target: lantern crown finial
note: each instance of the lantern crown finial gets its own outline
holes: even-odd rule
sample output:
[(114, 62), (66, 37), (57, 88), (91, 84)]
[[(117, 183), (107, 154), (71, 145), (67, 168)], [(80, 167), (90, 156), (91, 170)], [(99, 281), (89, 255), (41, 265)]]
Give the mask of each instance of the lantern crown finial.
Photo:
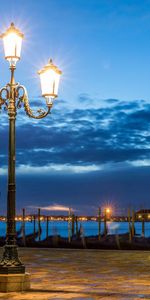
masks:
[(9, 27), (5, 32), (1, 34), (1, 38), (3, 38), (7, 36), (11, 33), (13, 33), (17, 35), (17, 36), (22, 38), (23, 40), (24, 35), (18, 28), (17, 29), (12, 21)]
[(50, 58), (48, 62), (50, 63), (48, 64), (52, 64), (53, 62), (51, 58)]

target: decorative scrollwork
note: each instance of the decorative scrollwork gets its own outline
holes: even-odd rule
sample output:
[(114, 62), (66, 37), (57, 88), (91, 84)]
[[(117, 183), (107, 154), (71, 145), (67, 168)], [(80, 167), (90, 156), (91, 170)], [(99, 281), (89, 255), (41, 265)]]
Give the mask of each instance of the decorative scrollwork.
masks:
[(7, 102), (9, 98), (9, 90), (8, 86), (1, 88), (0, 91), (0, 110), (2, 107), (2, 105), (5, 105), (5, 109), (9, 108), (8, 107), (8, 103)]
[[(29, 117), (36, 119), (41, 119), (45, 117), (49, 114), (52, 107), (52, 103), (49, 103), (48, 100), (46, 100), (47, 110), (43, 109), (39, 109), (36, 111), (35, 111), (30, 108), (27, 91), (25, 87), (23, 85), (17, 84), (16, 85), (14, 88), (14, 94), (16, 106), (17, 109), (19, 109), (23, 106), (26, 113)], [(6, 110), (7, 109), (8, 109), (10, 94), (10, 88), (9, 84), (7, 85), (1, 89), (0, 90), (0, 110), (4, 104)]]
[(39, 109), (35, 112), (31, 109), (29, 103), (28, 96), (26, 88), (22, 85), (18, 85), (16, 89), (16, 97), (18, 98), (17, 107), (18, 108), (19, 108), (23, 105), (20, 105), (23, 103), (26, 114), (30, 117), (36, 119), (41, 119), (47, 116), (50, 112), (52, 105), (52, 103), (47, 105), (47, 111), (46, 111), (43, 109)]
[(24, 86), (18, 84), (15, 91), (15, 96), (17, 100), (18, 98), (17, 104), (16, 102), (16, 106), (18, 109), (22, 107), (23, 101), (25, 95), (25, 91), (26, 91)]

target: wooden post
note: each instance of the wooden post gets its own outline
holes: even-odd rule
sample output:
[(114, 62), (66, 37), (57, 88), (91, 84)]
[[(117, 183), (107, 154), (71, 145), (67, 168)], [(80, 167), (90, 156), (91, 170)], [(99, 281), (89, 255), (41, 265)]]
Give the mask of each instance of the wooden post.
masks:
[(46, 220), (46, 238), (48, 238), (49, 234), (49, 217), (47, 215)]
[(41, 215), (41, 211), (39, 207), (38, 212), (38, 238), (40, 242), (41, 238), (41, 222), (40, 224), (41, 220), (40, 219)]
[(107, 235), (107, 221), (106, 210), (105, 208), (104, 215), (104, 235)]
[(71, 227), (72, 231), (72, 238), (74, 236), (75, 230), (75, 216), (76, 215), (72, 214), (72, 229)]
[(26, 243), (25, 236), (25, 210), (23, 207), (22, 213), (23, 211), (22, 220), (22, 237), (23, 241), (23, 245), (24, 247)]
[(33, 229), (34, 237), (35, 239), (36, 227), (36, 216), (34, 214), (33, 219)]
[(132, 212), (132, 238), (135, 234), (135, 213), (133, 209)]
[(101, 236), (101, 209), (99, 206), (98, 211), (98, 240), (100, 240)]
[(132, 237), (131, 226), (131, 222), (130, 209), (128, 209), (128, 219), (129, 233), (129, 241), (131, 242), (132, 241)]
[(76, 231), (76, 237), (77, 239), (79, 235), (78, 222), (78, 217), (76, 215), (75, 219)]
[(142, 217), (142, 237), (145, 237), (145, 223), (144, 214)]
[(68, 218), (68, 241), (70, 244), (71, 240), (71, 227), (70, 229), (71, 225), (70, 227), (71, 223), (70, 225), (71, 217), (71, 210), (69, 207)]

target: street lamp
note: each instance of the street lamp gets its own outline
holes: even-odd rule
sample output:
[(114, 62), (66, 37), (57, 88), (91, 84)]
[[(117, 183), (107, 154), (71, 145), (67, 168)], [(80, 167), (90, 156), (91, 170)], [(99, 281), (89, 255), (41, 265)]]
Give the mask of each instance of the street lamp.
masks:
[(109, 209), (111, 208), (106, 208), (105, 211), (107, 215), (110, 215), (111, 210)]
[(15, 185), (15, 123), (17, 111), (21, 106), (24, 106), (25, 111), (28, 116), (37, 119), (41, 119), (45, 117), (49, 114), (53, 104), (52, 99), (57, 97), (59, 81), (61, 71), (55, 66), (51, 59), (49, 62), (43, 69), (38, 72), (40, 76), (41, 83), (42, 95), (45, 98), (47, 107), (46, 109), (39, 109), (34, 113), (30, 107), (29, 104), (26, 88), (18, 83), (15, 83), (14, 72), (16, 68), (16, 62), (20, 59), (22, 42), (24, 35), (11, 23), (10, 27), (0, 36), (3, 40), (4, 47), (5, 59), (9, 62), (11, 75), (10, 82), (0, 89), (0, 110), (4, 105), (8, 112), (9, 124), (9, 150), (8, 173), (8, 186), (7, 209), (7, 224), (6, 245), (5, 245), (2, 259), (0, 263), (0, 274), (25, 274), (25, 267), (20, 260), (18, 256), (16, 241), (16, 233), (15, 214), (16, 216), (15, 199), (16, 188)]

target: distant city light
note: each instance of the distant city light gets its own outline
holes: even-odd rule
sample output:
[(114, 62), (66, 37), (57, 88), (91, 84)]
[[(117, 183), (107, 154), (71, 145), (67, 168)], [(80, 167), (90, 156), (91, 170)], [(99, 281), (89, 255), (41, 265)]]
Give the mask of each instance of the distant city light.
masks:
[(106, 213), (109, 214), (110, 214), (111, 210), (110, 208), (106, 208)]

